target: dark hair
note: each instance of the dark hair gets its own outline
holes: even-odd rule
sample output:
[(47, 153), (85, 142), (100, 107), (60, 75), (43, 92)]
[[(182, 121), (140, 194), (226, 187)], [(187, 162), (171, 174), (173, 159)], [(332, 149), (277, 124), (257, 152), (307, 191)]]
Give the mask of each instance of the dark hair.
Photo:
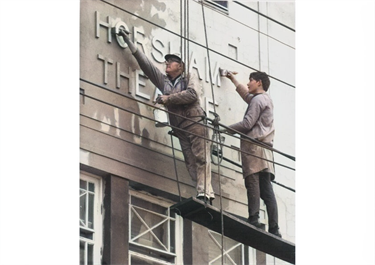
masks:
[(264, 90), (267, 91), (270, 85), (270, 80), (268, 76), (265, 72), (252, 72), (249, 78), (251, 78), (257, 81), (261, 80), (262, 81), (262, 85)]

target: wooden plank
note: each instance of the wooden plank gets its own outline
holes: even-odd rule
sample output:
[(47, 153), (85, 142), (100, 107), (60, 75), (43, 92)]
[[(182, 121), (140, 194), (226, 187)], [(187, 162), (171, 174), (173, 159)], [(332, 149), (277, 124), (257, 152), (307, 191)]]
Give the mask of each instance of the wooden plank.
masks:
[[(226, 212), (223, 212), (224, 234), (225, 236), (278, 258), (287, 262), (295, 264), (295, 246), (294, 244), (265, 231), (257, 228), (254, 226)], [(184, 218), (188, 219), (219, 233), (222, 233), (221, 216), (220, 209), (209, 205), (198, 199), (192, 197), (170, 207), (170, 209)]]

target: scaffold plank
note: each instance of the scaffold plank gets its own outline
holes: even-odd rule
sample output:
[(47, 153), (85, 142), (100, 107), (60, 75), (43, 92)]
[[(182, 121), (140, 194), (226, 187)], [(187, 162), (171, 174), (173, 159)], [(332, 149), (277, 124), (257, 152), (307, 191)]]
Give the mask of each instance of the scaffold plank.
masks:
[[(224, 234), (227, 237), (280, 259), (290, 263), (295, 264), (295, 244), (292, 243), (256, 227), (237, 217), (226, 212), (223, 212)], [(169, 207), (171, 210), (184, 218), (188, 219), (218, 233), (222, 233), (221, 216), (221, 210), (198, 199), (192, 197)]]

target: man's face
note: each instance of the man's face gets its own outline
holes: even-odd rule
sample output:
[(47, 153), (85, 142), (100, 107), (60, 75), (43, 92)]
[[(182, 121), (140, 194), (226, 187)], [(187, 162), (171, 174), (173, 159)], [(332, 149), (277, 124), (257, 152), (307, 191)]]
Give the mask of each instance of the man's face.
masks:
[(172, 76), (176, 76), (180, 74), (182, 70), (182, 64), (176, 61), (176, 60), (172, 58), (165, 62), (166, 64), (166, 70), (165, 70), (167, 74)]
[(250, 78), (248, 83), (247, 86), (250, 93), (253, 94), (257, 92), (257, 89), (261, 87), (261, 81), (256, 81), (255, 79), (251, 78)]

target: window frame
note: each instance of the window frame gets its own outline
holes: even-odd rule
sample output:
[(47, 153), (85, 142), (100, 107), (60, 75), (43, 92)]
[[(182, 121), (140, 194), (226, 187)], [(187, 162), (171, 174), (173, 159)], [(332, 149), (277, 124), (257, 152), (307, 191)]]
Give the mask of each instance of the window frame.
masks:
[[(157, 197), (140, 191), (130, 190), (129, 195), (129, 246), (133, 245), (142, 248), (154, 251), (161, 254), (167, 255), (172, 258), (175, 258), (173, 263), (163, 260), (157, 258), (153, 256), (149, 256), (130, 249), (129, 247), (129, 265), (131, 265), (131, 257), (136, 256), (143, 259), (160, 263), (161, 264), (183, 264), (183, 251), (182, 247), (183, 243), (183, 218), (176, 214), (174, 218), (170, 216), (171, 212), (169, 208), (176, 202), (169, 201), (163, 198)], [(132, 214), (131, 213), (133, 207), (131, 198), (132, 196), (145, 201), (167, 208), (168, 214), (168, 240), (170, 241), (170, 233), (170, 221), (173, 220), (174, 222), (174, 235), (175, 249), (174, 253), (147, 246), (134, 242), (132, 242), (131, 233), (132, 226), (131, 219)], [(150, 212), (154, 214), (159, 215), (146, 208), (142, 208), (142, 209)], [(134, 207), (141, 208), (138, 205)], [(169, 241), (168, 244), (170, 245)]]
[[(94, 213), (93, 220), (93, 228), (81, 227), (81, 223), (79, 226), (80, 233), (79, 240), (85, 244), (85, 251), (84, 264), (88, 264), (87, 259), (87, 253), (88, 245), (93, 245), (93, 264), (97, 265), (101, 264), (102, 255), (103, 237), (103, 219), (102, 210), (103, 188), (102, 180), (101, 178), (86, 172), (80, 172), (80, 180), (86, 181), (94, 184), (94, 192), (93, 215)], [(92, 239), (87, 238), (81, 236), (81, 229), (92, 233), (93, 237)], [(81, 260), (81, 253), (80, 258)]]

